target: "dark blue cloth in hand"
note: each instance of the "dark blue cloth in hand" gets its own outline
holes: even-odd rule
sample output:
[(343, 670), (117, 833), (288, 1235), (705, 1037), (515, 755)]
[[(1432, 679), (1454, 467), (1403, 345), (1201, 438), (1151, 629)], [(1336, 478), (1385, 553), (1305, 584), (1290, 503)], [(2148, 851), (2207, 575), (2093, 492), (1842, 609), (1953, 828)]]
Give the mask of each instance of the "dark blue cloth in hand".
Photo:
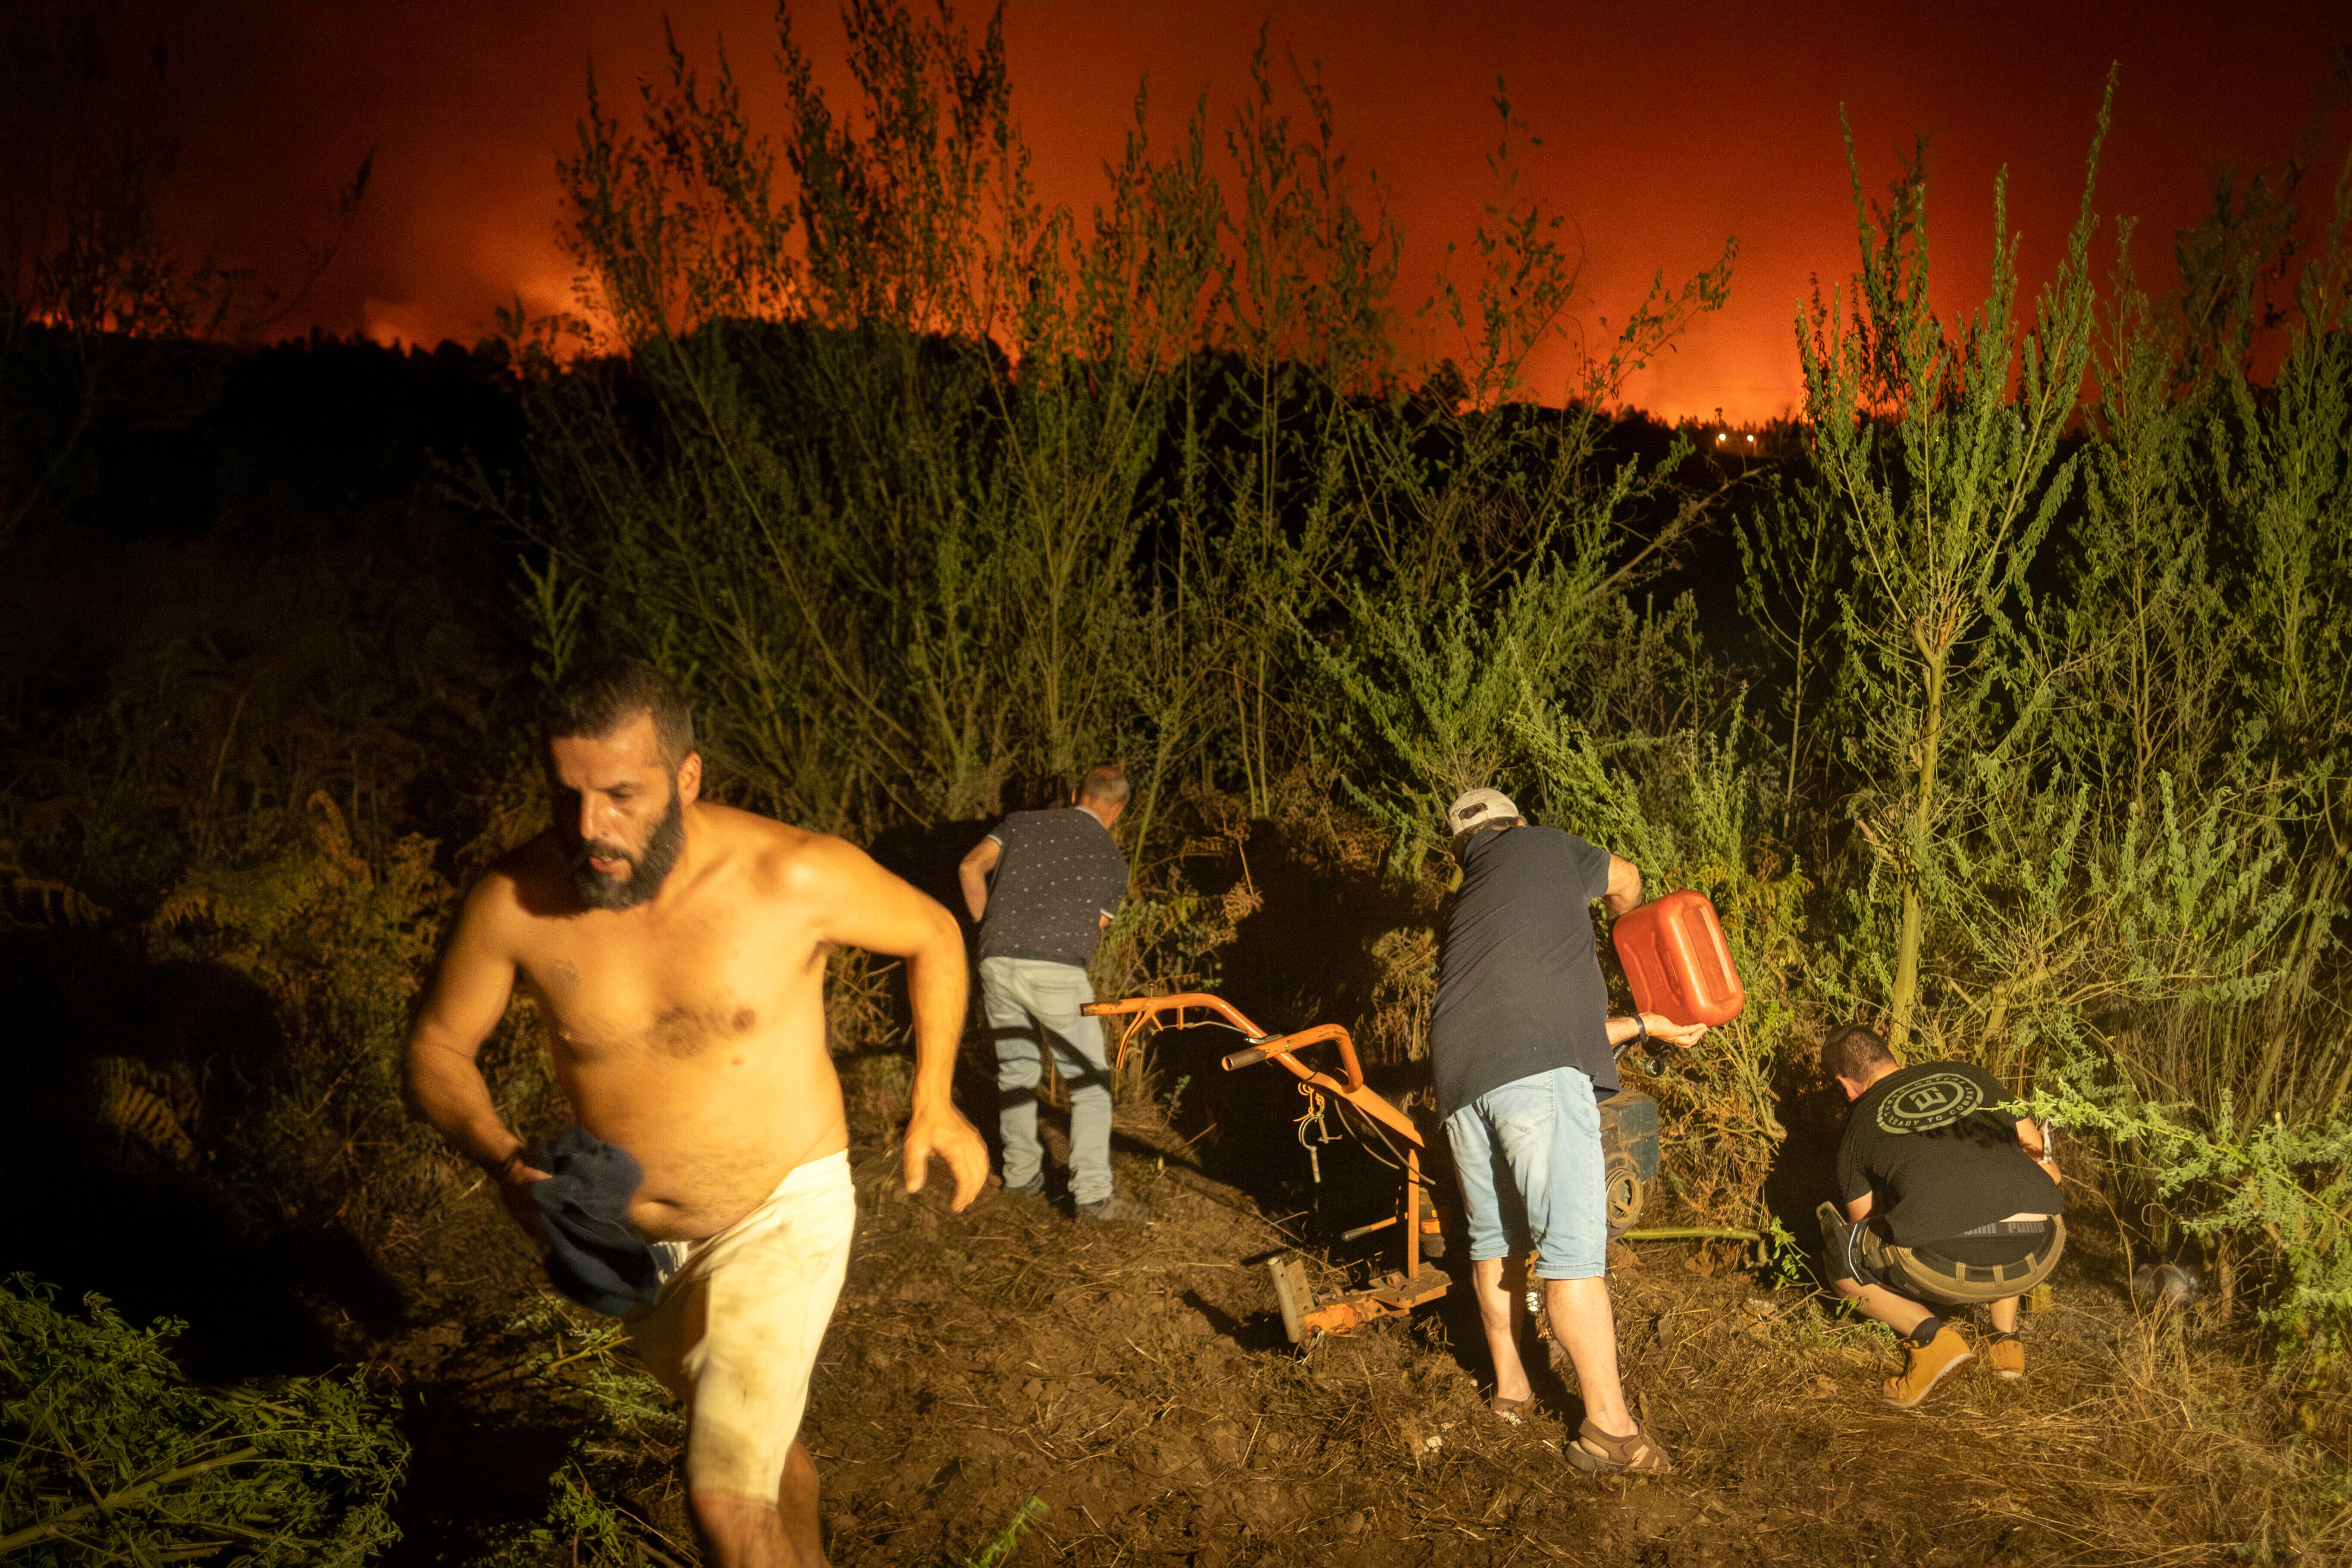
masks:
[(551, 1249), (545, 1264), (551, 1282), (566, 1296), (594, 1311), (619, 1318), (658, 1300), (661, 1285), (655, 1251), (626, 1222), (628, 1205), (643, 1180), (642, 1167), (629, 1152), (575, 1126), (530, 1149), (524, 1156), (533, 1167), (549, 1173), (549, 1179), (532, 1184), (528, 1190), (540, 1212)]

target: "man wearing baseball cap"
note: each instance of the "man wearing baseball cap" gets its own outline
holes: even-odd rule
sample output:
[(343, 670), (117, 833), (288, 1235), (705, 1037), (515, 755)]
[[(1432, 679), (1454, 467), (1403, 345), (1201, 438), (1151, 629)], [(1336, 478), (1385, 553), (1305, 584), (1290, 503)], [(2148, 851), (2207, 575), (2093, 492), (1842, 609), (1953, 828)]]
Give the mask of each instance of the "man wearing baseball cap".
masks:
[(1533, 1396), (1518, 1349), (1517, 1282), (1506, 1277), (1532, 1247), (1550, 1331), (1574, 1364), (1586, 1416), (1566, 1456), (1584, 1470), (1664, 1474), (1672, 1468), (1663, 1448), (1633, 1419), (1619, 1382), (1612, 1305), (1605, 1280), (1607, 1219), (1599, 1101), (1619, 1089), (1614, 1047), (1643, 1037), (1685, 1047), (1698, 1042), (1705, 1026), (1677, 1026), (1656, 1015), (1610, 1016), (1589, 904), (1598, 898), (1621, 916), (1642, 902), (1641, 875), (1630, 862), (1560, 829), (1528, 826), (1510, 799), (1491, 787), (1465, 793), (1448, 810), (1447, 826), (1463, 878), (1447, 919), (1430, 1037), (1436, 1090), (1465, 1200), (1475, 1298), (1496, 1370), (1495, 1413), (1514, 1420)]

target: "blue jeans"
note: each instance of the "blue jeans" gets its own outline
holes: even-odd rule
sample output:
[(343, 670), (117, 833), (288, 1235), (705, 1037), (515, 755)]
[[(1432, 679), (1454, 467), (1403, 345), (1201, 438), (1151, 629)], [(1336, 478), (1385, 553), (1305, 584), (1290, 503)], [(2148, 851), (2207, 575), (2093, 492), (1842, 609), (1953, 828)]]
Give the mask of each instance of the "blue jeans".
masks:
[(1533, 1247), (1540, 1254), (1533, 1273), (1545, 1279), (1595, 1279), (1605, 1274), (1607, 1226), (1603, 1153), (1597, 1101), (1590, 1075), (1572, 1068), (1561, 1068), (1502, 1085), (1454, 1112), (1445, 1123), (1464, 1196), (1473, 1262), (1503, 1258)]
[(1095, 999), (1084, 967), (1041, 960), (997, 957), (982, 960), (979, 970), (986, 1018), (997, 1055), (1003, 1178), (1007, 1187), (1026, 1186), (1041, 1175), (1044, 1152), (1037, 1137), (1037, 1089), (1042, 1078), (1041, 1034), (1050, 1042), (1070, 1100), (1070, 1195), (1076, 1205), (1100, 1202), (1113, 1194), (1108, 1142), (1114, 1109), (1101, 1020), (1080, 1014), (1081, 1005)]

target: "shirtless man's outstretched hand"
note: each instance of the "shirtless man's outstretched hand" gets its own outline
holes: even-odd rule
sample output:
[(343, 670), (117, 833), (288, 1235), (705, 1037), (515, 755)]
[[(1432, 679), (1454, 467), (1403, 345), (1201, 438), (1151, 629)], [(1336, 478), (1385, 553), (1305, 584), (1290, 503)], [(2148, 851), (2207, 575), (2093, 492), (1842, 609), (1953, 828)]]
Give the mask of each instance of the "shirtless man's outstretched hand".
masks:
[(914, 1194), (925, 1187), (929, 1158), (935, 1154), (946, 1163), (955, 1185), (950, 1209), (961, 1213), (980, 1192), (989, 1167), (985, 1144), (971, 1124), (943, 1098), (944, 1090), (927, 1103), (919, 1089), (907, 1130), (903, 1148), (906, 1190)]

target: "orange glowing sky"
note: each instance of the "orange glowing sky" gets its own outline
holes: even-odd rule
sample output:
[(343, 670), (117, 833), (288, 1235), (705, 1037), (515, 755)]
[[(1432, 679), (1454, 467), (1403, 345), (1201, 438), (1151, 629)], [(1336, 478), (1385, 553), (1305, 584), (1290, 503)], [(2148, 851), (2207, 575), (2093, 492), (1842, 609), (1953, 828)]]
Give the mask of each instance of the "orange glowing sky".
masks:
[[(2144, 219), (2137, 256), (2152, 281), (2168, 281), (2169, 234), (2201, 210), (2218, 169), (2276, 164), (2311, 118), (2331, 50), (2352, 41), (2342, 8), (2322, 4), (1624, 5), (1199, 0), (1190, 5), (1011, 0), (1005, 17), (1015, 97), (1045, 195), (1085, 207), (1148, 71), (1160, 133), (1171, 135), (1198, 91), (1230, 110), (1262, 22), (1278, 50), (1319, 62), (1357, 171), (1377, 174), (1409, 236), (1402, 305), (1422, 298), (1448, 237), (1465, 237), (1489, 188), (1482, 162), (1496, 132), (1489, 99), (1498, 72), (1542, 146), (1528, 154), (1530, 178), (1577, 226), (1588, 251), (1586, 318), (1618, 317), (1661, 266), (1675, 279), (1712, 263), (1727, 235), (1741, 245), (1730, 304), (1628, 389), (1631, 399), (1667, 416), (1768, 418), (1801, 401), (1790, 323), (1815, 275), (1840, 282), (1853, 268), (1852, 217), (1836, 111), (1846, 103), (1875, 190), (1915, 131), (1932, 136), (1931, 209), (1943, 300), (1957, 307), (1980, 292), (1990, 248), (1990, 182), (2005, 162), (2029, 284), (2045, 273), (2070, 222), (2091, 124), (2108, 61), (2120, 60), (2123, 82), (2097, 205)], [(568, 303), (551, 163), (571, 143), (588, 63), (616, 88), (658, 61), (663, 8), (650, 0), (264, 0), (219, 6), (152, 5), (129, 20), (170, 42), (165, 107), (184, 150), (167, 215), (186, 241), (287, 276), (327, 229), (333, 191), (377, 147), (374, 184), (340, 258), (280, 332), (319, 328), (424, 342), (480, 336), (495, 305), (519, 295), (536, 312)], [(757, 104), (770, 99), (771, 7), (758, 0), (671, 0), (678, 37), (703, 57), (722, 32)], [(838, 55), (839, 27), (829, 6), (801, 5), (796, 26), (820, 57)]]

